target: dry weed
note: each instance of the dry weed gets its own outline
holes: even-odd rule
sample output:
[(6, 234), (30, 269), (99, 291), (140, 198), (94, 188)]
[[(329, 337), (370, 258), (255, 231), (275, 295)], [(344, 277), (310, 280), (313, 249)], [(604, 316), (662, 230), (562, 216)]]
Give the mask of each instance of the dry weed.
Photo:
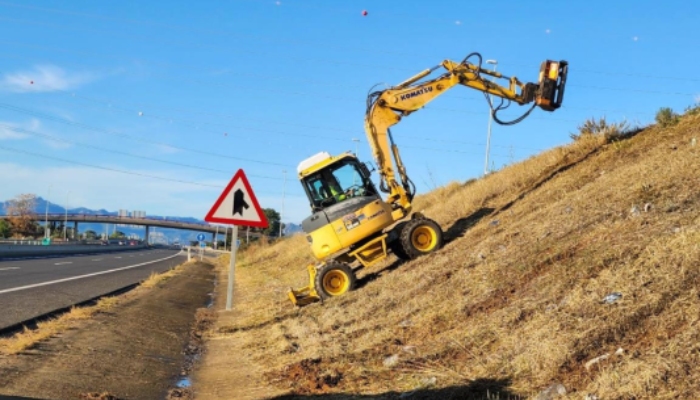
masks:
[[(240, 253), (236, 280), (245, 311), (229, 325), (220, 327), (218, 337), (246, 344), (252, 358), (273, 374), (311, 358), (344, 376), (329, 392), (374, 393), (415, 390), (421, 379), (435, 377), (437, 387), (466, 387), (472, 378), (511, 382), (503, 391), (529, 396), (558, 381), (579, 393), (595, 393), (602, 398), (688, 398), (700, 391), (700, 374), (694, 366), (700, 362), (697, 286), (700, 282), (700, 241), (697, 211), (700, 189), (699, 146), (691, 146), (700, 115), (687, 115), (669, 130), (653, 127), (615, 144), (603, 135), (583, 135), (571, 145), (556, 148), (467, 184), (452, 183), (415, 199), (415, 209), (438, 221), (450, 237), (445, 247), (433, 255), (399, 265), (394, 259), (359, 273), (360, 289), (323, 303), (296, 309), (286, 299), (286, 289), (307, 284), (305, 264), (313, 261), (303, 234), (272, 244), (254, 245)], [(587, 369), (584, 363), (606, 353), (613, 354), (620, 347), (625, 352)], [(602, 301), (611, 292), (622, 292), (621, 300), (608, 304)], [(383, 360), (396, 355), (397, 366), (386, 367)]]

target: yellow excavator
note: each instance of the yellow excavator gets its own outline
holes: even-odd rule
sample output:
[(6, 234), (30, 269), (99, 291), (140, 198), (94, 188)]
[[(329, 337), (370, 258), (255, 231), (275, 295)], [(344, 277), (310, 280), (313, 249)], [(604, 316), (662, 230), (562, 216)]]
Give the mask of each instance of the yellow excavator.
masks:
[[(409, 178), (389, 128), (455, 86), (460, 85), (483, 92), (495, 121), (500, 124), (511, 125), (521, 121), (536, 107), (552, 112), (561, 106), (569, 64), (565, 61), (546, 61), (541, 64), (538, 83), (522, 83), (516, 78), (482, 68), (482, 56), (478, 53), (471, 53), (461, 62), (446, 60), (437, 66), (423, 71), (396, 86), (369, 94), (365, 118), (365, 130), (380, 177), (379, 191), (372, 181), (369, 168), (350, 152), (334, 156), (322, 151), (298, 164), (298, 177), (310, 202), (312, 214), (301, 223), (317, 263), (308, 264), (309, 285), (299, 289), (290, 289), (288, 296), (295, 305), (300, 306), (346, 293), (354, 288), (356, 279), (355, 270), (372, 265), (384, 259), (392, 252), (400, 259), (408, 260), (433, 252), (443, 245), (443, 232), (437, 223), (419, 213), (411, 213), (415, 187)], [(522, 105), (533, 104), (520, 118), (503, 122), (497, 114), (512, 102)], [(432, 79), (424, 79), (441, 67), (447, 71)], [(500, 103), (496, 106), (489, 95), (499, 97)], [(506, 87), (498, 84), (498, 79), (509, 81)], [(378, 191), (389, 193), (384, 201)]]

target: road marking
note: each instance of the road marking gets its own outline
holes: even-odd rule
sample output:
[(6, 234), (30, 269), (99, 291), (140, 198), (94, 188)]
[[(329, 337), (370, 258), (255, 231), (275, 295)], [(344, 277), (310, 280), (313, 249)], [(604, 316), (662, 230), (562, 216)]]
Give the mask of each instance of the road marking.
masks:
[(118, 256), (113, 258), (117, 259), (121, 259), (123, 257), (120, 256)]
[(99, 258), (97, 259), (93, 259), (90, 261), (101, 261), (102, 259), (103, 258)]
[(18, 267), (3, 267), (5, 268), (0, 268), (0, 271), (9, 270), (15, 270), (20, 268)]
[(119, 271), (131, 269), (150, 264), (170, 259), (181, 255), (181, 253), (177, 253), (175, 254), (164, 258), (142, 263), (124, 267), (102, 271), (84, 275), (77, 276), (51, 281), (34, 284), (13, 288), (2, 290), (0, 290), (0, 294), (8, 293), (28, 289), (59, 283), (80, 279), (89, 277), (96, 276)]
[(71, 264), (74, 262), (60, 262), (58, 263), (53, 264), (55, 265), (60, 265)]

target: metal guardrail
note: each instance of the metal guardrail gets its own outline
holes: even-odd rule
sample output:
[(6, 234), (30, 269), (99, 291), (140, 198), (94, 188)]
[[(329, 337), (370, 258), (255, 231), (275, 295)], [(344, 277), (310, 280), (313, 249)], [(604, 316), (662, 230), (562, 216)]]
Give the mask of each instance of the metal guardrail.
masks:
[[(119, 240), (113, 239), (108, 240), (69, 240), (65, 241), (59, 240), (52, 240), (49, 246), (64, 246), (87, 245), (120, 245), (119, 242), (128, 243), (123, 245), (131, 244), (132, 242), (139, 245), (144, 244), (139, 240), (123, 239)], [(35, 246), (39, 246), (43, 245), (42, 240), (35, 240), (37, 239), (27, 240), (0, 239), (0, 245), (14, 245)]]

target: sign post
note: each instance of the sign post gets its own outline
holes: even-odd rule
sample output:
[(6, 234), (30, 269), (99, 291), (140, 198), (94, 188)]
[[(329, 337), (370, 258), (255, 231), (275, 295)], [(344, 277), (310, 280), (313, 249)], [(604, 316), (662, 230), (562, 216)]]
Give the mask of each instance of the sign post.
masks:
[(226, 310), (231, 310), (233, 301), (233, 295), (235, 271), (235, 262), (237, 249), (238, 245), (233, 245), (233, 240), (238, 240), (238, 225), (266, 228), (268, 226), (268, 222), (262, 210), (242, 169), (239, 169), (217, 200), (209, 212), (204, 219), (206, 222), (228, 224), (233, 225), (232, 232), (230, 263), (227, 293)]

